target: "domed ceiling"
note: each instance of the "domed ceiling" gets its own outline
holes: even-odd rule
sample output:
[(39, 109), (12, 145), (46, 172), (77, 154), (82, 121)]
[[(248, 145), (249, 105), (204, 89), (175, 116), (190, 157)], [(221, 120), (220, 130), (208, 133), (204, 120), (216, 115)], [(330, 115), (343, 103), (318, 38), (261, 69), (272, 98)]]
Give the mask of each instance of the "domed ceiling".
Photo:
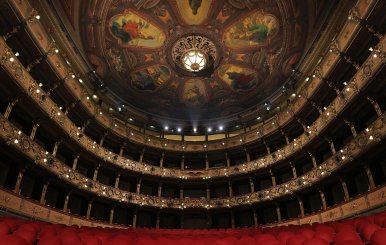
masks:
[[(115, 0), (109, 1), (101, 0), (81, 1), (79, 9), (79, 28), (84, 50), (88, 59), (103, 82), (109, 97), (127, 104), (153, 115), (182, 120), (196, 120), (221, 118), (239, 113), (266, 101), (279, 91), (299, 60), (304, 49), (307, 35), (307, 6), (297, 6), (296, 1), (282, 0), (174, 0), (167, 1), (157, 0)], [(175, 63), (172, 50), (176, 46), (183, 47), (190, 44), (185, 40), (190, 36), (202, 38), (210, 42), (201, 44), (204, 49), (214, 44), (215, 59), (209, 72), (202, 74), (186, 74)]]

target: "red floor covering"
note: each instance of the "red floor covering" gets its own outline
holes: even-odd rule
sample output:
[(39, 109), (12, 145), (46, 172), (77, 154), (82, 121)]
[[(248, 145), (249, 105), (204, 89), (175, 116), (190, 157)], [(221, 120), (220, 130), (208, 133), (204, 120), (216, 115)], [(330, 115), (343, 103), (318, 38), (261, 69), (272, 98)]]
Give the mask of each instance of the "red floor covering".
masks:
[(255, 244), (270, 245), (356, 245), (364, 244), (379, 245), (386, 245), (386, 212), (329, 223), (295, 226), (296, 225), (270, 228), (257, 228), (197, 230), (147, 229), (143, 228), (131, 229), (95, 228), (60, 225), (12, 218), (0, 218), (0, 245), (6, 245), (120, 245), (129, 245), (133, 244), (148, 245), (194, 245), (198, 244), (209, 245), (251, 245)]

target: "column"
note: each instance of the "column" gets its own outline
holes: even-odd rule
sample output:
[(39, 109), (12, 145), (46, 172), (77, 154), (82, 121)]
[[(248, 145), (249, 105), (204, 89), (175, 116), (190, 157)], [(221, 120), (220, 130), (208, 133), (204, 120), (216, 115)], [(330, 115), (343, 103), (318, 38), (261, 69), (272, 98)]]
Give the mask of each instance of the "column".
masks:
[(300, 217), (304, 217), (305, 216), (304, 207), (302, 199), (298, 196), (297, 197), (299, 205), (300, 213)]
[(142, 163), (143, 161), (144, 156), (146, 149), (146, 147), (144, 147), (141, 152), (139, 162)]
[(253, 209), (253, 213), (254, 227), (258, 227), (258, 219), (256, 209)]
[(344, 119), (344, 121), (349, 127), (354, 138), (357, 136), (357, 133), (354, 125), (346, 119)]
[[(68, 205), (70, 196), (72, 192), (71, 190), (70, 192), (68, 192), (65, 198), (65, 200), (63, 208), (63, 212), (68, 212)], [(88, 209), (87, 212), (88, 216), (87, 216), (89, 219)], [(90, 203), (89, 204), (90, 206)]]
[(334, 146), (333, 141), (327, 138), (324, 139), (329, 143), (331, 150), (332, 154), (335, 155), (336, 153), (335, 147)]
[(205, 154), (205, 165), (206, 167), (204, 168), (209, 169), (209, 161), (208, 156), (209, 155)]
[(285, 139), (287, 145), (290, 144), (289, 138), (287, 134), (282, 130), (281, 131), (281, 132)]
[(99, 144), (102, 148), (105, 139), (108, 134), (108, 130), (105, 134), (103, 134), (99, 142)]
[(76, 170), (78, 161), (80, 156), (80, 154), (77, 154), (74, 159), (73, 162), (72, 169), (75, 170)]
[(112, 206), (110, 212), (109, 220), (109, 224), (112, 225), (114, 220), (114, 216), (115, 206)]
[(184, 215), (182, 212), (180, 215), (180, 228), (183, 229), (184, 227)]
[(102, 165), (98, 164), (94, 171), (93, 179), (94, 181), (98, 179), (97, 178), (100, 166)]
[(160, 197), (162, 196), (162, 182), (160, 182), (158, 188), (157, 196)]
[(119, 156), (122, 157), (123, 155), (126, 144), (126, 141), (125, 144), (124, 142), (120, 148), (119, 152)]
[(18, 101), (19, 99), (17, 98), (13, 100), (14, 101), (9, 102), (6, 109), (4, 113), (4, 116), (7, 120), (9, 117), (9, 116), (11, 113), (15, 105)]
[(52, 154), (54, 158), (56, 156), (58, 149), (59, 146), (62, 142), (62, 140), (60, 140), (56, 142), (55, 143)]
[(184, 199), (183, 186), (183, 184), (180, 184), (180, 198), (181, 200)]
[(250, 176), (249, 180), (250, 184), (250, 192), (253, 193), (255, 192), (254, 187), (254, 183), (252, 178)]
[(232, 210), (230, 214), (231, 214), (231, 228), (235, 228), (235, 218), (234, 213)]
[(14, 191), (16, 194), (20, 194), (20, 189), (22, 181), (26, 168), (22, 168), (22, 170), (21, 168), (18, 174), (17, 180), (15, 186)]
[(315, 156), (309, 151), (308, 152), (309, 156), (311, 157), (312, 163), (314, 168), (317, 168), (317, 164)]
[(160, 212), (157, 212), (156, 221), (156, 229), (159, 229), (160, 227)]
[(206, 184), (206, 199), (209, 200), (210, 200), (210, 189), (209, 184)]
[(137, 212), (139, 211), (135, 210), (133, 215), (132, 226), (134, 228), (136, 228), (137, 218)]
[(227, 152), (225, 152), (226, 161), (227, 167), (230, 167), (231, 163), (230, 165), (230, 161), (229, 156)]
[(81, 128), (81, 131), (83, 134), (86, 128), (91, 122), (91, 120), (89, 119), (84, 123), (83, 124)]
[(37, 130), (40, 124), (41, 123), (38, 123), (34, 124), (34, 125), (31, 131), (30, 135), (30, 139), (33, 140), (34, 140)]
[(120, 177), (120, 173), (118, 173), (115, 180), (115, 185), (114, 186), (115, 188), (119, 188)]
[(344, 200), (347, 201), (348, 201), (350, 197), (349, 194), (346, 183), (341, 176), (340, 178), (339, 176), (339, 179), (341, 183), (344, 193)]
[(141, 176), (138, 180), (137, 184), (136, 193), (136, 194), (140, 194), (141, 186), (142, 178)]
[(181, 170), (184, 170), (185, 168), (185, 161), (184, 160), (185, 158), (184, 153), (181, 158)]
[(212, 227), (212, 220), (211, 213), (209, 212), (205, 213), (207, 214), (207, 229), (211, 229)]
[(289, 163), (292, 170), (294, 180), (296, 177), (297, 179), (297, 174), (296, 169), (292, 163), (291, 162)]
[(265, 140), (263, 140), (264, 146), (265, 144), (266, 150), (268, 155), (271, 154), (271, 151), (269, 146)]
[(43, 204), (44, 206), (45, 202), (45, 198), (49, 183), (49, 181), (47, 181), (44, 185), (42, 191), (40, 199), (40, 204)]
[(160, 163), (160, 168), (163, 168), (164, 160), (165, 153), (163, 151), (161, 156)]
[(229, 197), (233, 197), (233, 191), (231, 182), (229, 180), (228, 184), (229, 192)]
[(276, 180), (274, 175), (272, 171), (273, 170), (269, 170), (269, 172), (271, 176), (272, 187), (275, 187), (276, 185)]
[(278, 203), (274, 204), (276, 205), (277, 221), (277, 222), (281, 222), (282, 220), (281, 216), (281, 212), (280, 207)]
[(246, 156), (247, 162), (250, 162), (250, 155), (245, 146), (244, 149)]
[(320, 196), (322, 204), (322, 209), (325, 210), (327, 209), (327, 206), (324, 193), (323, 192), (319, 187), (318, 189)]
[(87, 212), (86, 217), (88, 219), (90, 219), (91, 212), (93, 200), (90, 200), (88, 204)]
[(369, 190), (371, 190), (375, 188), (375, 184), (372, 173), (371, 174), (371, 170), (367, 164), (363, 164), (363, 167), (366, 173), (368, 179), (369, 185)]

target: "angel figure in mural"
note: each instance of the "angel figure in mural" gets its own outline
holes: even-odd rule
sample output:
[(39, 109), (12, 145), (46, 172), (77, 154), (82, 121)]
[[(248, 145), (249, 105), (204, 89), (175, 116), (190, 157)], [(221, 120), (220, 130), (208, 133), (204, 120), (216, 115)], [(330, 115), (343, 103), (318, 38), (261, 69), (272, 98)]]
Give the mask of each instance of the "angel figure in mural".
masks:
[(237, 33), (234, 34), (234, 39), (244, 40), (247, 41), (251, 41), (255, 43), (265, 43), (268, 37), (273, 36), (278, 32), (278, 24), (275, 18), (268, 15), (263, 15), (257, 14), (259, 15), (253, 16), (256, 18), (245, 18), (240, 24), (240, 28)]
[(135, 75), (135, 81), (133, 81), (133, 85), (138, 89), (141, 90), (150, 91), (154, 91), (158, 86), (158, 79), (160, 78), (161, 74), (160, 72), (150, 73), (147, 71), (145, 72), (136, 72)]
[(255, 76), (254, 74), (249, 74), (247, 75), (240, 72), (227, 72), (226, 74), (231, 82), (230, 85), (234, 90), (239, 91), (243, 91), (251, 89), (256, 85), (256, 81)]
[(205, 102), (205, 98), (203, 94), (201, 92), (199, 88), (195, 83), (193, 86), (186, 91), (185, 92), (184, 96), (187, 102), (192, 105), (195, 106), (197, 106)]
[(149, 27), (149, 24), (144, 22), (138, 22), (138, 23), (131, 20), (122, 19), (121, 23), (116, 22), (118, 21), (113, 21), (112, 23), (111, 30), (113, 35), (114, 35), (121, 40), (126, 44), (135, 39), (139, 39), (150, 40), (155, 39), (155, 37), (151, 35), (145, 33), (143, 30)]

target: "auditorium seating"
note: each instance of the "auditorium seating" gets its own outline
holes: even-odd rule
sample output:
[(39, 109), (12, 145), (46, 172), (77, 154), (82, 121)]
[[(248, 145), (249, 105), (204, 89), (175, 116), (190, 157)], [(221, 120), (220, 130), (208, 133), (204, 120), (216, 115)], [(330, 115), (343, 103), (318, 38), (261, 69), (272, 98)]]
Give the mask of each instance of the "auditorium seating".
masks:
[(33, 221), (6, 217), (0, 218), (0, 245), (11, 245), (125, 245), (192, 245), (196, 244), (211, 245), (242, 245), (246, 244), (283, 245), (357, 245), (365, 244), (378, 245), (386, 245), (386, 212), (322, 224), (317, 223), (276, 227), (266, 227), (231, 229), (192, 230), (132, 228), (125, 229), (111, 228), (67, 226), (58, 224), (51, 224), (39, 221)]

